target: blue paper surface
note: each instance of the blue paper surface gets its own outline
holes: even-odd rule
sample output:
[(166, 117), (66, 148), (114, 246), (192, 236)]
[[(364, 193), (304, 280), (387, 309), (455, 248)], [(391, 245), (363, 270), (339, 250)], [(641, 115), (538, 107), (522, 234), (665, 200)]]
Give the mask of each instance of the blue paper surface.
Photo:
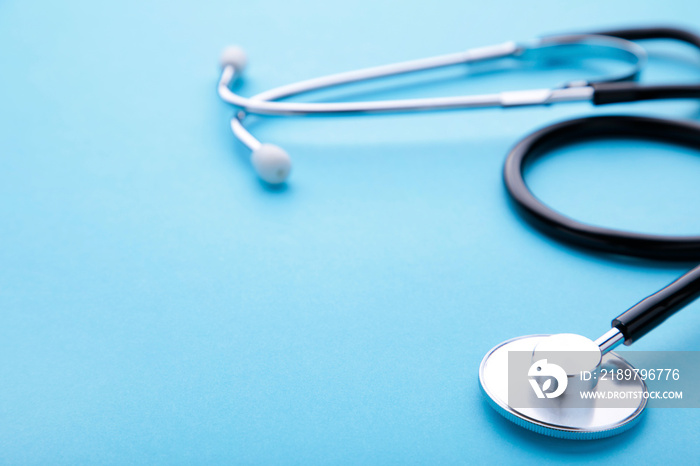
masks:
[[(513, 426), (489, 408), (478, 387), (477, 372), (483, 354), (503, 340), (524, 334), (574, 332), (595, 338), (608, 329), (611, 318), (693, 266), (621, 259), (569, 248), (535, 232), (510, 209), (500, 176), (507, 149), (532, 130), (560, 119), (596, 114), (624, 113), (699, 119), (697, 102), (662, 102), (594, 108), (586, 104), (503, 110), (341, 118), (258, 119), (249, 127), (261, 140), (285, 147), (296, 165), (286, 189), (271, 190), (258, 181), (248, 166), (248, 152), (231, 136), (227, 122), (233, 110), (216, 97), (218, 52), (230, 42), (248, 50), (249, 65), (239, 91), (248, 95), (300, 79), (551, 33), (664, 23), (700, 29), (700, 5), (697, 1), (477, 2), (182, 1), (60, 2), (0, 2), (0, 265), (0, 462), (7, 464), (240, 464), (533, 463), (683, 462), (697, 457), (700, 414), (692, 409), (651, 409), (638, 427), (614, 439), (579, 443), (545, 438)], [(535, 192), (555, 208), (586, 222), (655, 233), (690, 234), (699, 232), (700, 158), (693, 150), (631, 141), (606, 141), (561, 150), (536, 165), (528, 176)], [(422, 77), (341, 90), (332, 95), (345, 99), (412, 97), (533, 88), (552, 85), (578, 74), (533, 72), (464, 78), (464, 70), (453, 69)], [(695, 303), (634, 345), (639, 350), (700, 350), (700, 303)], [(700, 82), (700, 53), (685, 46), (655, 43), (646, 81)]]

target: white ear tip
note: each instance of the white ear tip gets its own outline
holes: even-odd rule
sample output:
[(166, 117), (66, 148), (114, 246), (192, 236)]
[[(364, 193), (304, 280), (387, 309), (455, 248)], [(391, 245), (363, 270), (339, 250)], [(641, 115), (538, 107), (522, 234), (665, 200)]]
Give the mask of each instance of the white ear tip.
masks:
[(270, 144), (262, 144), (260, 147), (252, 152), (251, 161), (254, 168), (259, 177), (268, 183), (273, 184), (279, 184), (284, 182), (288, 177), (291, 170), (291, 160), (286, 151), (276, 145)]
[(220, 58), (220, 63), (222, 67), (229, 66), (233, 66), (237, 73), (241, 73), (245, 69), (247, 62), (247, 56), (245, 52), (242, 48), (238, 46), (233, 45), (231, 46), (227, 46), (222, 52)]

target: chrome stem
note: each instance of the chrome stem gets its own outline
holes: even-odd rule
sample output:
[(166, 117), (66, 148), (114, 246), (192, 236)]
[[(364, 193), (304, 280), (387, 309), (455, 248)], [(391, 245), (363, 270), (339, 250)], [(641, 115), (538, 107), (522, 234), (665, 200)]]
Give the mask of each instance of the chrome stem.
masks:
[(608, 352), (612, 350), (624, 342), (624, 336), (617, 327), (613, 327), (613, 328), (594, 341), (599, 347), (602, 354), (606, 354)]

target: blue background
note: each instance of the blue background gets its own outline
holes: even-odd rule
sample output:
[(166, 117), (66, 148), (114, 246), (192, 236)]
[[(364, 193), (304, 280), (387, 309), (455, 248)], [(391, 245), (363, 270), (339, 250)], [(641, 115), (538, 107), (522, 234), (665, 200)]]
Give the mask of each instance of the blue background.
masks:
[[(541, 108), (355, 118), (269, 119), (250, 125), (257, 137), (288, 149), (296, 165), (287, 189), (271, 190), (256, 180), (248, 165), (248, 152), (231, 136), (227, 121), (233, 111), (215, 96), (219, 51), (230, 42), (245, 46), (251, 59), (241, 91), (247, 95), (303, 78), (551, 33), (663, 22), (700, 28), (700, 2), (688, 1), (485, 2), (175, 1), (47, 2), (5, 0), (0, 3), (0, 289), (0, 461), (13, 464), (236, 463), (541, 463), (544, 459), (589, 463), (697, 460), (700, 418), (694, 409), (651, 409), (637, 429), (610, 440), (582, 443), (543, 438), (507, 423), (488, 407), (478, 387), (477, 372), (482, 355), (502, 340), (530, 333), (576, 332), (595, 338), (607, 329), (611, 318), (692, 266), (612, 258), (571, 249), (533, 232), (509, 207), (500, 177), (507, 149), (534, 128), (568, 117), (614, 112), (700, 118), (696, 102), (664, 102), (595, 109), (584, 103)], [(620, 140), (573, 147), (535, 165), (529, 178), (535, 192), (552, 206), (584, 221), (647, 232), (687, 234), (699, 231), (700, 159), (694, 151)], [(337, 91), (336, 98), (396, 98), (543, 87), (582, 73), (519, 73), (465, 79), (462, 68), (434, 74), (431, 86), (417, 78)], [(634, 346), (640, 350), (700, 350), (700, 303), (695, 303)], [(647, 82), (700, 80), (700, 54), (686, 46), (655, 44)]]

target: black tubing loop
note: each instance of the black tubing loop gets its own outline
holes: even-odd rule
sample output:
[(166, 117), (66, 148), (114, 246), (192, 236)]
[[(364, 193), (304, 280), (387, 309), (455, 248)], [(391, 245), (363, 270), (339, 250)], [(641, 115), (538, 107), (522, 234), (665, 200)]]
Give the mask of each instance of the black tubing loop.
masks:
[(576, 245), (611, 253), (647, 258), (674, 261), (700, 260), (700, 236), (671, 236), (636, 233), (595, 226), (574, 220), (550, 208), (534, 196), (525, 182), (524, 171), (528, 164), (551, 150), (578, 142), (611, 137), (653, 140), (700, 149), (700, 124), (636, 116), (596, 116), (566, 121), (541, 129), (522, 140), (513, 148), (507, 158), (504, 169), (504, 180), (507, 191), (518, 209), (537, 228), (554, 237)]
[[(555, 149), (580, 142), (608, 138), (631, 138), (664, 142), (700, 150), (700, 124), (689, 122), (637, 116), (595, 116), (561, 122), (541, 129), (520, 141), (509, 153), (504, 168), (504, 181), (507, 192), (517, 209), (529, 223), (546, 234), (564, 242), (582, 247), (615, 254), (671, 261), (683, 261), (700, 260), (700, 236), (674, 236), (645, 234), (612, 229), (586, 224), (570, 218), (548, 207), (531, 192), (524, 179), (524, 172), (530, 163)], [(630, 344), (648, 332), (661, 322), (700, 295), (700, 265), (670, 285), (642, 301), (614, 319), (612, 324), (624, 334), (626, 344)]]

